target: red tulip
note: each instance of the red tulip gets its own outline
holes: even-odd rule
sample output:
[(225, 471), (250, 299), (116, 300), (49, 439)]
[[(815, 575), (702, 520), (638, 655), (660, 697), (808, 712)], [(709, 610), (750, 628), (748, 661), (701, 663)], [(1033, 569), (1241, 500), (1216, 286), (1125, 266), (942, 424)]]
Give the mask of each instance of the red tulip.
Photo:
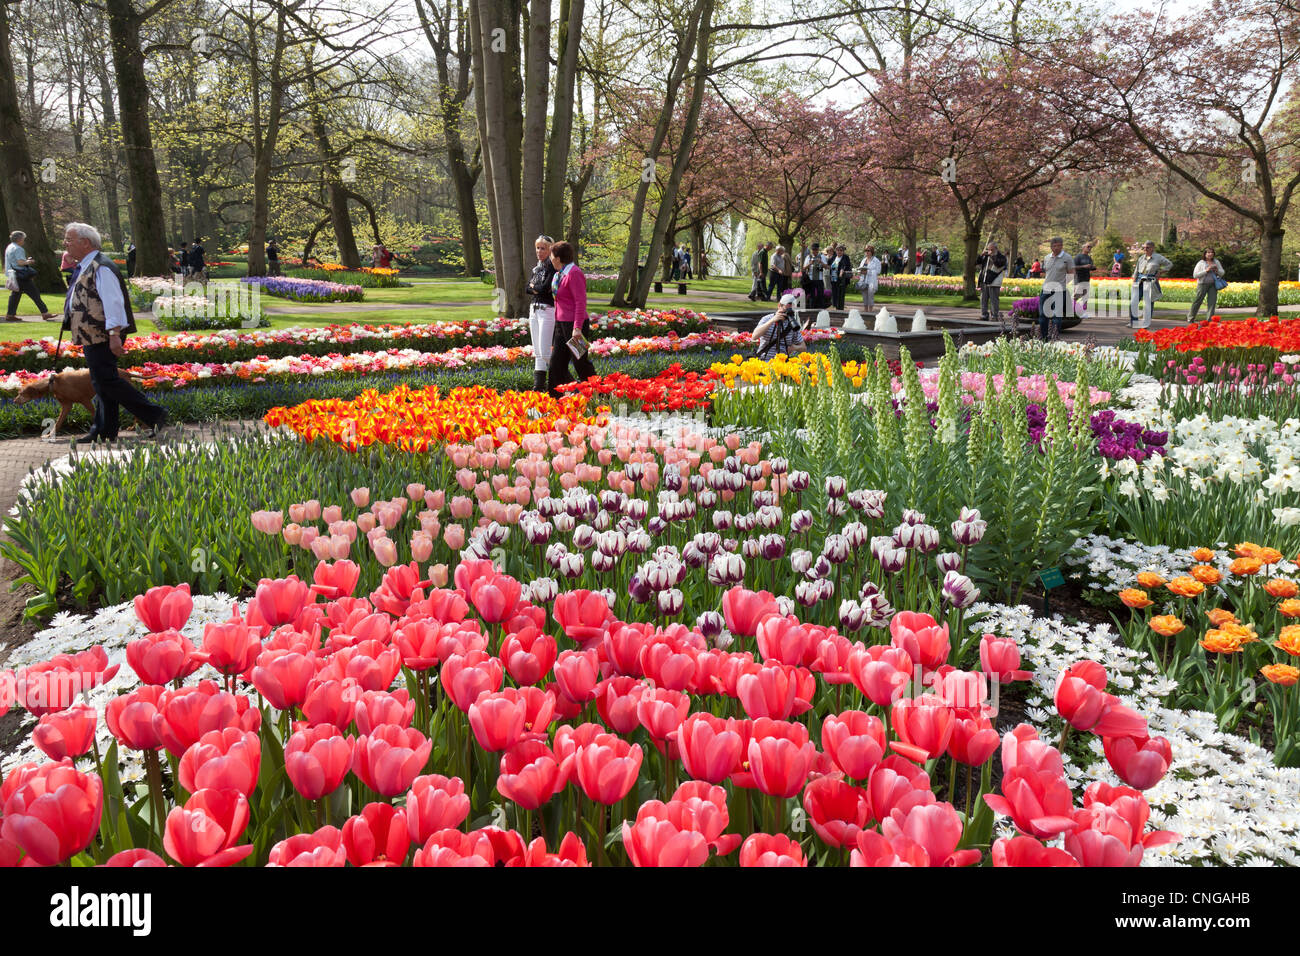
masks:
[(478, 831), (467, 833), (451, 828), (432, 833), (422, 847), (415, 851), (412, 866), (419, 867), (466, 866), (489, 867), (494, 866), (494, 855), (492, 843)]
[(747, 715), (752, 718), (766, 717), (778, 720), (783, 720), (797, 713), (796, 704), (800, 689), (797, 676), (800, 669), (770, 661), (754, 672), (741, 675), (737, 682), (737, 693)]
[(1001, 757), (1004, 774), (1018, 766), (1025, 766), (1031, 769), (1049, 772), (1058, 776), (1063, 775), (1063, 762), (1060, 752), (1054, 747), (1040, 740), (1037, 730), (1028, 724), (1021, 724), (1003, 736)]
[(247, 856), (254, 848), (251, 844), (236, 846), (249, 821), (249, 807), (245, 794), (235, 790), (200, 789), (192, 795), (183, 807), (174, 808), (165, 820), (164, 849), (170, 857), (182, 866), (229, 866)]
[(582, 589), (557, 594), (552, 612), (557, 622), (567, 637), (586, 648), (604, 639), (606, 628), (615, 620), (603, 595)]
[(416, 705), (404, 688), (392, 692), (384, 691), (366, 691), (361, 694), (355, 705), (354, 716), (358, 731), (363, 735), (371, 733), (375, 727), (385, 724), (394, 724), (401, 727), (409, 727), (413, 718)]
[(795, 616), (783, 617), (775, 613), (770, 613), (758, 622), (755, 640), (763, 662), (773, 661), (792, 666), (810, 666), (817, 660), (819, 643), (822, 635), (809, 626), (804, 624)]
[(440, 682), (458, 709), (466, 713), (481, 693), (496, 691), (501, 687), (504, 674), (500, 661), (483, 651), (473, 650), (463, 655), (455, 654), (445, 659), (440, 671)]
[(342, 831), (332, 826), (324, 826), (310, 833), (299, 833), (277, 843), (271, 849), (267, 865), (271, 867), (344, 867), (348, 858), (344, 849)]
[(829, 846), (838, 848), (854, 844), (858, 833), (866, 826), (871, 818), (871, 811), (868, 801), (866, 791), (833, 777), (819, 777), (810, 782), (804, 789), (803, 806), (816, 833)]
[(419, 619), (407, 623), (394, 633), (393, 642), (401, 654), (403, 665), (415, 671), (424, 671), (439, 664), (438, 645), (441, 635), (441, 624), (435, 620)]
[(578, 750), (574, 759), (574, 772), (582, 789), (589, 799), (608, 806), (618, 802), (630, 792), (638, 777), (643, 757), (641, 748), (613, 735), (601, 734)]
[[(710, 847), (720, 856), (727, 855), (741, 843), (741, 835), (724, 833), (729, 823), (729, 814), (726, 789), (703, 781), (690, 780), (683, 783), (677, 787), (668, 803), (662, 805), (663, 812), (646, 811), (646, 815), (655, 815), (672, 820), (682, 829), (693, 829), (703, 834)], [(638, 813), (638, 821), (646, 807), (659, 802), (650, 800)]]
[(635, 677), (627, 676), (618, 676), (601, 681), (596, 688), (596, 697), (597, 709), (602, 721), (615, 732), (625, 735), (632, 733), (640, 724), (637, 712), (637, 706), (640, 696), (646, 690), (646, 685)]
[(142, 868), (165, 867), (169, 866), (165, 860), (152, 851), (145, 848), (133, 848), (120, 851), (104, 862), (101, 866), (115, 868)]
[(313, 573), (313, 581), (312, 590), (329, 600), (334, 600), (341, 597), (350, 597), (354, 592), (360, 573), (360, 566), (349, 560), (339, 560), (329, 563), (321, 560)]
[(448, 778), (439, 774), (418, 776), (413, 782), (406, 798), (405, 807), (408, 831), (414, 842), (422, 843), (428, 840), (434, 833), (459, 826), (469, 814), (470, 804), (462, 781), (458, 777)]
[(982, 670), (992, 678), (1004, 683), (1029, 679), (1033, 673), (1020, 669), (1021, 657), (1019, 649), (1014, 638), (1001, 638), (987, 633), (982, 636), (980, 647), (980, 665)]
[(1059, 714), (1075, 729), (1094, 732), (1100, 736), (1122, 736), (1145, 737), (1148, 731), (1145, 718), (1120, 703), (1118, 698), (1105, 692), (1106, 678), (1104, 668), (1092, 661), (1081, 661), (1063, 671), (1057, 683), (1055, 694), (1055, 703)]
[(580, 705), (587, 703), (595, 698), (600, 665), (598, 652), (594, 649), (587, 651), (565, 650), (559, 654), (553, 669), (556, 684), (566, 699)]
[(1108, 736), (1103, 738), (1104, 753), (1110, 765), (1125, 783), (1139, 790), (1149, 789), (1162, 779), (1172, 762), (1172, 750), (1169, 741), (1163, 737), (1114, 737)]
[(914, 662), (919, 663), (927, 670), (933, 670), (947, 662), (951, 649), (948, 624), (939, 625), (929, 614), (901, 610), (890, 620), (891, 645), (905, 650)]
[(316, 800), (334, 792), (341, 785), (351, 766), (355, 741), (352, 737), (343, 735), (337, 726), (330, 724), (316, 724), (300, 729), (291, 735), (284, 748), (285, 771), (295, 789), (307, 800)]
[(87, 847), (99, 829), (103, 803), (103, 784), (97, 773), (80, 773), (70, 761), (45, 764), (34, 770), (12, 778), (19, 784), (5, 795), (0, 831), (3, 839), (23, 849), (28, 859), (40, 866), (54, 866), (66, 861)]
[(1037, 771), (1025, 766), (1017, 766), (1004, 775), (1001, 786), (1002, 795), (984, 793), (984, 800), (997, 814), (1010, 816), (1020, 832), (1043, 839), (1048, 839), (1072, 828), (1073, 795), (1063, 776), (1045, 771)]
[(165, 693), (162, 687), (154, 685), (144, 685), (127, 695), (120, 695), (111, 699), (106, 706), (105, 719), (110, 731), (122, 746), (134, 750), (156, 749), (164, 745), (160, 732), (163, 721), (159, 709), (160, 703)]
[(630, 624), (613, 622), (604, 634), (602, 641), (604, 656), (615, 674), (633, 677), (644, 676), (640, 661), (641, 650), (653, 632), (652, 624)]
[(92, 707), (82, 705), (64, 711), (42, 715), (32, 733), (32, 740), (40, 750), (53, 760), (60, 761), (66, 758), (75, 759), (90, 751), (93, 745), (97, 721), (97, 711)]
[(592, 742), (598, 737), (608, 733), (608, 729), (597, 723), (585, 723), (575, 727), (565, 724), (556, 729), (551, 749), (560, 763), (560, 781), (557, 785), (557, 791), (567, 785), (573, 778), (576, 766), (576, 758), (579, 750)]
[(637, 703), (637, 711), (638, 719), (656, 742), (662, 743), (677, 731), (690, 709), (690, 697), (679, 691), (660, 688), (647, 688), (641, 694)]
[(49, 660), (20, 670), (15, 675), (12, 688), (15, 701), (35, 716), (65, 710), (76, 704), (79, 696), (113, 678), (121, 665), (108, 665), (107, 655), (102, 646), (97, 646), (75, 654), (58, 654)]
[(260, 727), (261, 713), (247, 697), (223, 692), (214, 681), (202, 681), (197, 685), (169, 690), (162, 694), (156, 707), (161, 718), (155, 725), (160, 736), (169, 753), (179, 758), (207, 732), (231, 727), (254, 732)]
[(837, 715), (829, 715), (822, 724), (821, 739), (823, 750), (848, 777), (859, 780), (867, 780), (872, 770), (884, 756), (886, 741), (886, 732), (882, 721), (862, 711), (850, 710)]
[(807, 867), (807, 861), (803, 854), (800, 844), (784, 834), (753, 833), (745, 840), (740, 849), (739, 862), (740, 867)]
[(891, 743), (891, 748), (903, 756), (919, 763), (942, 754), (948, 746), (956, 719), (954, 709), (941, 698), (927, 694), (916, 698), (904, 698), (894, 703), (890, 713), (891, 726), (900, 739)]
[(799, 724), (776, 721), (765, 717), (754, 720), (753, 736), (748, 745), (748, 760), (755, 786), (766, 794), (786, 798), (794, 796), (804, 785), (816, 754), (815, 747), (809, 742), (807, 729)]
[(904, 649), (883, 645), (874, 645), (857, 651), (850, 655), (847, 664), (849, 675), (853, 683), (862, 694), (878, 706), (889, 706), (902, 695), (907, 684), (913, 679), (914, 667), (912, 659)]
[(274, 628), (294, 622), (305, 607), (315, 599), (312, 586), (298, 579), (296, 575), (291, 574), (284, 579), (261, 579), (248, 608), (248, 619), (250, 624), (264, 624)]
[(386, 647), (378, 640), (371, 639), (336, 651), (326, 666), (317, 674), (317, 680), (354, 678), (362, 690), (388, 690), (401, 668), (401, 651), (395, 647)]
[(564, 837), (556, 853), (547, 853), (544, 837), (538, 837), (531, 842), (522, 857), (507, 864), (528, 867), (589, 867), (585, 848), (574, 832), (569, 832)]
[(560, 778), (560, 764), (553, 752), (542, 742), (535, 740), (521, 740), (506, 751), (500, 760), (500, 771), (496, 785), (499, 792), (525, 810), (534, 811), (551, 799), (562, 784)]
[(210, 622), (205, 625), (202, 649), (196, 652), (195, 657), (211, 665), (221, 673), (228, 675), (242, 674), (254, 664), (262, 650), (261, 642), (256, 631), (245, 621), (229, 621), (220, 623)]
[(638, 867), (697, 867), (706, 863), (709, 855), (707, 842), (702, 834), (693, 830), (681, 830), (672, 821), (649, 816), (644, 819), (639, 819), (635, 825), (630, 825), (625, 821), (622, 826), (622, 842), (632, 864)]
[(404, 811), (389, 804), (376, 802), (366, 805), (360, 813), (347, 820), (342, 830), (342, 839), (348, 862), (355, 867), (378, 865), (389, 865), (398, 866), (403, 865), (411, 844)]
[(253, 684), (261, 695), (277, 710), (289, 711), (300, 706), (306, 699), (316, 672), (315, 657), (284, 650), (268, 650), (260, 653), (251, 675)]
[(681, 759), (687, 773), (693, 778), (715, 784), (723, 782), (739, 768), (745, 752), (745, 742), (734, 728), (734, 722), (702, 712), (689, 715), (679, 726), (677, 741)]
[(359, 738), (355, 746), (353, 770), (366, 786), (383, 796), (392, 797), (408, 789), (427, 763), (433, 745), (421, 732), (413, 728), (402, 728), (395, 725), (380, 725), (370, 734)]
[(523, 734), (527, 715), (527, 705), (517, 689), (509, 688), (497, 693), (485, 692), (470, 706), (468, 713), (469, 724), (479, 745), (485, 750), (491, 752), (501, 752), (515, 744)]
[(184, 676), (189, 672), (191, 657), (195, 651), (193, 644), (176, 629), (149, 633), (143, 638), (129, 643), (126, 648), (127, 662), (145, 684), (164, 685)]
[(1135, 842), (1141, 842), (1143, 846), (1148, 848), (1175, 842), (1180, 839), (1178, 834), (1167, 831), (1146, 831), (1149, 814), (1149, 806), (1145, 797), (1137, 790), (1129, 787), (1113, 786), (1100, 781), (1090, 784), (1085, 791), (1083, 799), (1084, 810), (1090, 811), (1096, 808), (1104, 808), (1121, 817), (1127, 824)]
[(202, 789), (234, 789), (246, 795), (250, 794), (256, 785), (260, 766), (260, 741), (257, 734), (229, 726), (224, 730), (214, 730), (206, 733), (182, 755), (178, 768), (178, 778), (184, 788), (192, 793)]
[(817, 656), (809, 668), (815, 673), (820, 674), (827, 684), (838, 685), (851, 683), (853, 678), (849, 670), (849, 661), (853, 654), (862, 648), (862, 644), (856, 644), (839, 634), (833, 632), (820, 638), (816, 647)]
[(912, 807), (906, 811), (897, 808), (881, 821), (881, 834), (893, 843), (901, 836), (920, 846), (925, 851), (929, 866), (967, 866), (979, 861), (981, 853), (976, 849), (956, 850), (962, 836), (962, 820), (956, 809), (949, 803), (932, 803)]
[(500, 574), (477, 578), (467, 590), (469, 598), (479, 615), (486, 623), (493, 624), (506, 620), (514, 611), (519, 602), (522, 589), (520, 582), (507, 575)]
[(188, 583), (183, 583), (177, 586), (157, 586), (134, 598), (134, 605), (137, 616), (149, 632), (158, 632), (183, 628), (192, 611), (193, 604)]
[(756, 635), (759, 623), (768, 615), (779, 613), (775, 598), (771, 593), (765, 591), (753, 592), (740, 587), (733, 587), (723, 594), (722, 607), (727, 630), (737, 637), (752, 637)]
[(982, 766), (998, 749), (1000, 742), (998, 734), (987, 717), (973, 715), (968, 711), (957, 709), (955, 713), (952, 734), (947, 748), (950, 756), (959, 763), (969, 766)]
[(659, 635), (648, 640), (642, 645), (639, 654), (640, 672), (653, 681), (657, 687), (680, 691), (690, 687), (695, 677), (697, 666), (698, 649), (688, 646), (682, 646), (665, 635)]
[(906, 812), (916, 805), (928, 805), (936, 802), (928, 775), (919, 767), (903, 758), (891, 755), (885, 758), (873, 769), (866, 788), (873, 817), (877, 820), (887, 819), (896, 809)]
[(344, 729), (353, 722), (356, 703), (362, 692), (354, 678), (314, 680), (300, 708), (309, 725), (328, 724)]
[(1077, 867), (1081, 864), (1066, 851), (1059, 848), (1044, 846), (1040, 841), (1029, 836), (1022, 836), (1010, 838), (1002, 838), (995, 841), (991, 849), (991, 859), (993, 867)]
[(545, 678), (550, 672), (555, 662), (558, 649), (556, 639), (531, 626), (509, 634), (501, 646), (500, 657), (511, 676), (521, 685), (533, 685)]
[(863, 830), (858, 836), (856, 847), (850, 855), (850, 867), (928, 867), (932, 864), (924, 848), (904, 835), (898, 835), (892, 840), (873, 830)]

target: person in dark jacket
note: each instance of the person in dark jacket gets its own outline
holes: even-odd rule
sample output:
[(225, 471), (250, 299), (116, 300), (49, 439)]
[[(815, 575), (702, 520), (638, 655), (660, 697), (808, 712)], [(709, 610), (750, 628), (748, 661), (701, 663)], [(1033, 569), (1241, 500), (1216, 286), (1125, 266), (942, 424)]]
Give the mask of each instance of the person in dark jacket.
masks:
[(555, 303), (552, 285), (556, 270), (551, 260), (551, 250), (554, 240), (549, 236), (540, 234), (535, 241), (535, 250), (538, 260), (525, 287), (532, 300), (529, 317), (531, 338), (534, 352), (534, 391), (547, 392), (549, 362), (554, 334), (555, 316)]
[(100, 233), (91, 225), (73, 222), (65, 227), (65, 246), (78, 260), (65, 301), (63, 329), (71, 333), (71, 343), (81, 347), (98, 403), (94, 425), (77, 443), (116, 440), (119, 427), (119, 406), (124, 405), (142, 423), (150, 427), (148, 437), (157, 437), (167, 417), (165, 409), (153, 403), (119, 374), (117, 361), (124, 353), (124, 337), (135, 331), (130, 298), (125, 280), (110, 258), (103, 253)]
[(205, 250), (201, 243), (201, 238), (196, 237), (190, 247), (189, 258), (190, 274), (199, 281), (206, 283), (207, 277), (205, 255)]
[(133, 242), (129, 242), (126, 251), (126, 271), (128, 278), (135, 275), (137, 256), (137, 248)]

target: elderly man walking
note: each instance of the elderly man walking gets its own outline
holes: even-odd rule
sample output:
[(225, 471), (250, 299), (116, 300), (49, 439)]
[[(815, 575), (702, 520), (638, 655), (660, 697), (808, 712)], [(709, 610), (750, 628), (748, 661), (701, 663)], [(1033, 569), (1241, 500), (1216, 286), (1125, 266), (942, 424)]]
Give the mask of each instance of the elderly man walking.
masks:
[(1043, 283), (1039, 298), (1039, 315), (1040, 337), (1045, 341), (1049, 339), (1049, 322), (1050, 326), (1050, 338), (1059, 338), (1061, 320), (1072, 308), (1066, 282), (1075, 275), (1074, 258), (1064, 253), (1064, 239), (1058, 236), (1050, 240), (1051, 254), (1042, 259), (1043, 273)]
[(101, 251), (102, 242), (99, 232), (91, 225), (74, 222), (67, 225), (64, 236), (65, 245), (78, 263), (73, 270), (65, 304), (63, 330), (71, 332), (71, 341), (82, 348), (98, 403), (94, 424), (86, 435), (77, 439), (78, 443), (116, 440), (119, 427), (119, 405), (125, 405), (143, 424), (150, 426), (147, 437), (156, 437), (167, 416), (166, 410), (152, 403), (118, 373), (117, 358), (124, 354), (123, 337), (135, 330), (126, 282), (112, 260)]
[(1159, 280), (1170, 271), (1173, 264), (1169, 259), (1155, 251), (1155, 242), (1148, 240), (1143, 247), (1143, 253), (1138, 258), (1135, 264), (1131, 288), (1130, 311), (1130, 326), (1137, 328), (1146, 328), (1150, 326), (1153, 313), (1154, 302), (1162, 297)]

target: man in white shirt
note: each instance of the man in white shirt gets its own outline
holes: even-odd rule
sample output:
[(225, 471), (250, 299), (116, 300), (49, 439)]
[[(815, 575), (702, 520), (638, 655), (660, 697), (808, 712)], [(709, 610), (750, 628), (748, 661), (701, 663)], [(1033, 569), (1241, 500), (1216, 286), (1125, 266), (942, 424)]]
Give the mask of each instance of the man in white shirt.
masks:
[(1066, 282), (1074, 277), (1075, 269), (1073, 257), (1064, 253), (1064, 240), (1058, 236), (1050, 240), (1051, 253), (1042, 259), (1043, 283), (1039, 298), (1039, 314), (1040, 336), (1045, 342), (1049, 337), (1049, 321), (1051, 326), (1051, 338), (1059, 338), (1061, 320), (1071, 308)]
[(150, 426), (149, 437), (156, 437), (167, 416), (164, 409), (152, 403), (118, 373), (117, 359), (125, 353), (123, 338), (135, 330), (124, 279), (111, 260), (101, 252), (101, 234), (91, 225), (73, 222), (65, 228), (65, 247), (78, 262), (72, 273), (65, 304), (63, 329), (71, 332), (71, 341), (82, 348), (98, 403), (94, 424), (86, 435), (78, 439), (79, 443), (116, 440), (119, 426), (119, 405), (124, 405), (144, 424)]
[(1155, 251), (1155, 243), (1149, 240), (1144, 244), (1143, 253), (1136, 260), (1131, 288), (1130, 313), (1130, 326), (1137, 328), (1148, 328), (1151, 323), (1154, 302), (1162, 297), (1159, 281), (1160, 277), (1168, 273), (1173, 264), (1170, 260)]

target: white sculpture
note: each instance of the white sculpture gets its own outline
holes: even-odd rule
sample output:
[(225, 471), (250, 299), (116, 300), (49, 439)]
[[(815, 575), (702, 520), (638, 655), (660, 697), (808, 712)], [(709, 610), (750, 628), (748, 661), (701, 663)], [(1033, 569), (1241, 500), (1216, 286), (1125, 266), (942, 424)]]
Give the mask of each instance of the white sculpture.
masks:
[(895, 319), (885, 306), (882, 307), (875, 317), (874, 331), (880, 333), (897, 333), (898, 329), (897, 324)]
[(816, 321), (815, 328), (820, 329), (830, 329), (830, 318), (829, 311), (823, 309), (818, 312)]
[(922, 332), (927, 331), (927, 322), (925, 314), (923, 310), (918, 308), (915, 313), (912, 321), (911, 332)]
[(856, 309), (852, 309), (848, 313), (842, 327), (843, 332), (866, 332), (867, 330), (861, 313)]

